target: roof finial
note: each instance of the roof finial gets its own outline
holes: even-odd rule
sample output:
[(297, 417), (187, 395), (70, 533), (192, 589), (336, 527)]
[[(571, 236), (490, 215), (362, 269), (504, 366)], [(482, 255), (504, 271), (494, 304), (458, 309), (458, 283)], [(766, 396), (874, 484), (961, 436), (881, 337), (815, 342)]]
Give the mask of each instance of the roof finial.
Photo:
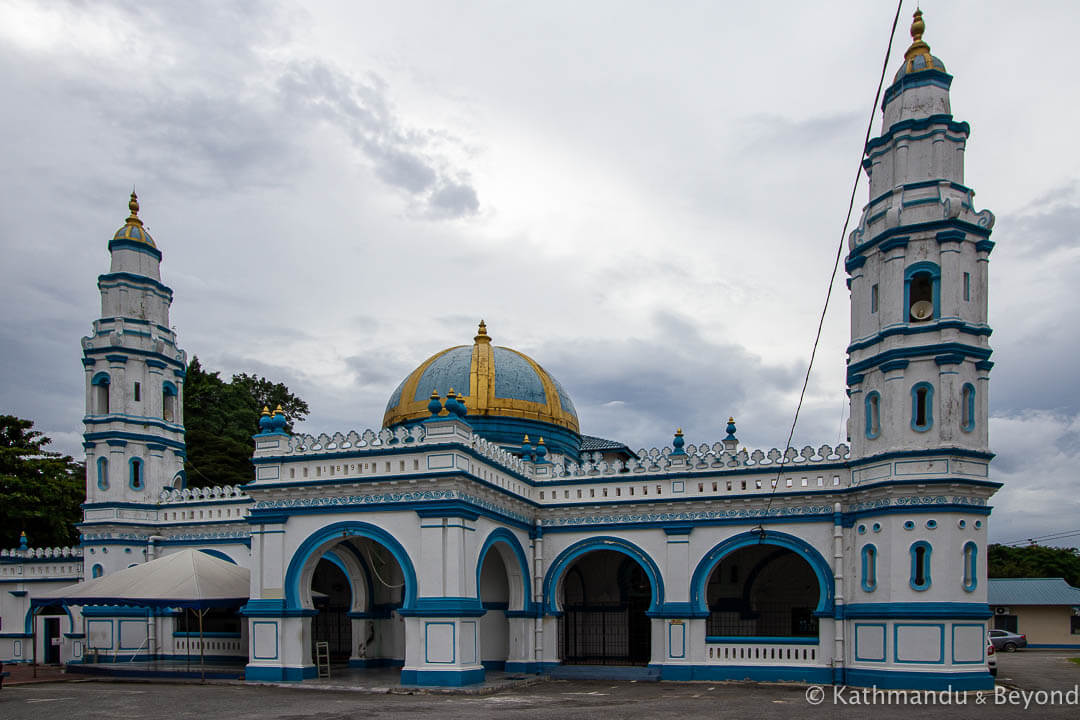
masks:
[(126, 219), (126, 223), (133, 224), (142, 225), (142, 221), (138, 217), (139, 205), (137, 195), (133, 186), (128, 205), (130, 213), (130, 216)]
[[(913, 41), (911, 45), (905, 53), (905, 60), (909, 62), (916, 56), (921, 55), (927, 56), (928, 63), (926, 67), (929, 67), (930, 53), (930, 46), (922, 40), (925, 29), (925, 23), (921, 9), (917, 9), (914, 14), (910, 32)], [(914, 68), (909, 68), (910, 73)]]
[(481, 319), (478, 326), (477, 334), (474, 338), (475, 343), (490, 343), (491, 339), (487, 332), (485, 320)]

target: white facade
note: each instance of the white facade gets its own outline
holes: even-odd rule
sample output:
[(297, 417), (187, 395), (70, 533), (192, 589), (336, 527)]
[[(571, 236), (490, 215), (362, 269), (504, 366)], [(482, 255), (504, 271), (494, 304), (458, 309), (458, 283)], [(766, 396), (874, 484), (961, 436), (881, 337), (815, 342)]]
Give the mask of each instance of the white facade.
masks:
[[(913, 43), (883, 105), (882, 135), (866, 146), (871, 198), (850, 241), (851, 338), (848, 378), (851, 446), (740, 451), (734, 423), (715, 445), (686, 445), (680, 433), (669, 447), (631, 453), (615, 443), (596, 451), (567, 451), (582, 440), (569, 396), (533, 360), (491, 345), (483, 325), (470, 352), (465, 345), (432, 357), (392, 394), (386, 429), (315, 437), (286, 435), (283, 415), (264, 415), (254, 442), (254, 480), (240, 488), (184, 489), (182, 413), (184, 355), (167, 323), (172, 294), (159, 280), (157, 248), (130, 236), (133, 216), (110, 245), (114, 267), (100, 278), (103, 316), (83, 344), (87, 377), (87, 504), (81, 549), (86, 578), (179, 546), (200, 547), (252, 569), (243, 629), (230, 635), (221, 655), (246, 655), (249, 680), (300, 680), (315, 676), (312, 642), (330, 636), (353, 667), (398, 665), (407, 684), (458, 685), (482, 681), (486, 668), (542, 673), (567, 663), (638, 665), (665, 679), (761, 679), (922, 688), (985, 688), (993, 684), (985, 666), (987, 501), (1000, 485), (989, 479), (987, 272), (993, 214), (975, 211), (962, 171), (968, 127), (949, 116), (949, 77), (922, 41), (917, 17)], [(70, 640), (121, 655), (178, 653), (168, 622), (145, 619), (142, 649), (117, 642), (122, 618), (97, 608), (85, 622), (76, 614)], [(426, 379), (452, 377), (467, 378), (457, 406), (437, 387), (425, 420)], [(530, 422), (550, 436), (553, 452), (535, 438), (516, 448), (504, 439)], [(505, 412), (491, 406), (478, 388), (484, 382), (503, 393)], [(18, 659), (8, 645), (0, 645), (5, 661)], [(96, 469), (103, 458), (108, 466), (104, 483)], [(15, 612), (2, 605), (5, 628)]]

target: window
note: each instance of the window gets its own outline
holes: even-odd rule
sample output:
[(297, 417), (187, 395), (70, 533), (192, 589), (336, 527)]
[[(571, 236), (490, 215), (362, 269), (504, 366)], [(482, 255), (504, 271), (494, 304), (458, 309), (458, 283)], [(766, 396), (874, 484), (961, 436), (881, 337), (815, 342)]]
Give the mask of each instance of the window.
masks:
[(965, 591), (970, 592), (975, 591), (977, 584), (977, 546), (975, 542), (968, 541), (963, 548), (963, 577), (962, 586)]
[(92, 568), (91, 575), (92, 573), (92, 578), (97, 578), (102, 577), (103, 573), (103, 566), (100, 564), (94, 564)]
[(962, 387), (961, 398), (961, 429), (966, 432), (971, 432), (975, 427), (975, 389), (973, 385), (969, 383), (965, 383)]
[(911, 561), (911, 570), (910, 585), (914, 590), (921, 591), (927, 590), (931, 584), (931, 570), (930, 561), (932, 549), (930, 544), (924, 540), (913, 543), (910, 549)]
[(963, 272), (963, 299), (965, 302), (970, 301), (970, 286), (971, 276), (969, 272)]
[(110, 379), (108, 374), (102, 372), (95, 375), (92, 380), (92, 405), (91, 412), (94, 414), (107, 414), (110, 412), (109, 405), (109, 391)]
[(133, 386), (133, 400), (137, 402), (141, 400), (141, 386), (139, 382), (135, 382)]
[(932, 404), (933, 400), (933, 385), (921, 381), (912, 387), (912, 411), (911, 428), (917, 432), (926, 432), (933, 426), (933, 420)]
[(907, 268), (905, 272), (905, 305), (908, 315), (907, 320), (914, 323), (925, 322), (938, 318), (940, 314), (939, 287), (940, 279), (940, 270), (936, 264), (929, 262), (918, 262)]
[(139, 490), (143, 489), (143, 461), (137, 457), (130, 460), (130, 472), (129, 484), (132, 490)]
[(871, 286), (870, 301), (870, 311), (872, 314), (877, 313), (878, 309), (878, 296), (879, 292), (878, 288), (878, 284), (874, 284)]
[(872, 391), (867, 394), (865, 402), (866, 422), (865, 434), (868, 439), (876, 439), (880, 434), (880, 394), (876, 391)]
[(871, 592), (875, 590), (877, 585), (876, 576), (876, 547), (871, 544), (863, 545), (862, 552), (862, 587), (864, 591)]
[(102, 457), (97, 459), (97, 483), (99, 490), (107, 490), (109, 486), (108, 471), (108, 462), (107, 458)]
[(165, 421), (170, 422), (174, 422), (176, 418), (177, 400), (177, 389), (175, 385), (170, 382), (164, 382), (162, 389), (162, 416)]
[(1071, 618), (1071, 626), (1070, 631), (1072, 635), (1080, 635), (1080, 615), (1072, 615)]

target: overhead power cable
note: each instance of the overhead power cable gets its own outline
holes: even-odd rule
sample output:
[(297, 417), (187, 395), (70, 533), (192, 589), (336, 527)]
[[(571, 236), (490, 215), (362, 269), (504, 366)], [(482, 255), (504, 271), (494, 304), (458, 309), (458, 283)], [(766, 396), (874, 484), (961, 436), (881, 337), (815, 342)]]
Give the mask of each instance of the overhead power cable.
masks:
[[(860, 149), (859, 159), (849, 200), (849, 204), (836, 252), (826, 294), (801, 391), (783, 453), (768, 498), (764, 514), (767, 518), (777, 488), (786, 463), (812, 371), (836, 277), (855, 202), (859, 181), (863, 171), (862, 161), (866, 146), (869, 142), (887, 71), (896, 30), (904, 1), (899, 0), (892, 25), (879, 79), (863, 143)], [(764, 536), (763, 523), (759, 523), (757, 530)]]

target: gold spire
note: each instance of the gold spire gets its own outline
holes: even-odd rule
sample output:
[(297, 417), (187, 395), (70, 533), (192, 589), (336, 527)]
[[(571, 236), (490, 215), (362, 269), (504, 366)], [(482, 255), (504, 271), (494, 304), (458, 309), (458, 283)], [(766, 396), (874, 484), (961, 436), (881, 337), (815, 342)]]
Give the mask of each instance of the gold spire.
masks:
[(923, 67), (918, 69), (930, 69), (933, 65), (932, 58), (929, 45), (922, 39), (925, 29), (925, 24), (921, 10), (917, 9), (913, 16), (913, 21), (910, 30), (910, 34), (912, 38), (912, 43), (905, 53), (905, 60), (908, 72), (913, 72), (915, 69), (912, 64), (913, 60), (920, 55), (925, 56), (926, 61)]
[(264, 416), (269, 416), (270, 414), (269, 408), (265, 404), (261, 414)]
[(487, 332), (485, 321), (483, 319), (479, 322), (477, 335), (474, 338), (475, 343), (490, 343), (491, 339)]
[(526, 433), (523, 440), (524, 444), (528, 444), (529, 442), (529, 437)]
[(284, 414), (283, 411), (282, 405), (278, 404), (275, 409), (274, 413), (275, 415), (279, 415)]
[(538, 441), (538, 445), (544, 445), (545, 443), (543, 436), (540, 436)]
[(133, 188), (130, 197), (128, 205), (130, 213), (131, 213), (125, 222), (128, 224), (133, 224), (142, 226), (142, 221), (138, 217), (139, 205), (137, 195)]

